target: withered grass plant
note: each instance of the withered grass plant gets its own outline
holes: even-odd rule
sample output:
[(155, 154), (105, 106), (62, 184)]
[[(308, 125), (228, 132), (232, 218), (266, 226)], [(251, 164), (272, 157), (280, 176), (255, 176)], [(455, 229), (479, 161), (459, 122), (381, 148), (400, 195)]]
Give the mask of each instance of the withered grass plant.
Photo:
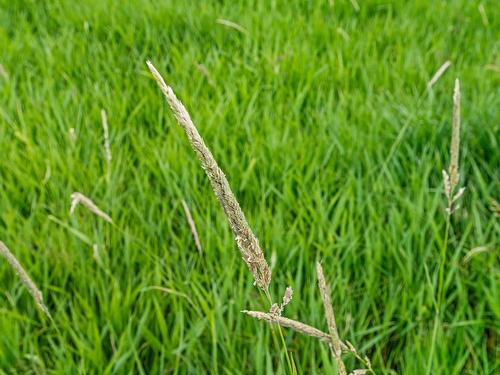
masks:
[(101, 121), (103, 129), (103, 145), (106, 162), (106, 177), (108, 185), (110, 184), (111, 176), (111, 166), (112, 156), (110, 144), (109, 133), (109, 129), (106, 111), (103, 108), (101, 111)]
[(43, 313), (52, 321), (51, 315), (48, 309), (43, 300), (43, 296), (41, 291), (33, 281), (17, 259), (14, 255), (4, 243), (0, 240), (0, 253), (7, 261), (11, 266), (15, 272), (19, 277), (32, 296), (38, 306)]
[(190, 228), (193, 238), (196, 247), (200, 255), (203, 255), (203, 251), (202, 247), (193, 217), (192, 216), (189, 208), (185, 200), (182, 200), (181, 202), (185, 216)]
[(465, 191), (465, 187), (458, 188), (460, 179), (459, 168), (460, 131), (460, 84), (457, 77), (455, 84), (453, 98), (452, 131), (450, 150), (450, 163), (447, 171), (442, 170), (443, 178), (444, 192), (447, 199), (445, 235), (441, 255), (441, 262), (439, 270), (438, 299), (438, 308), (440, 309), (444, 291), (443, 279), (446, 260), (451, 218), (451, 216), (458, 207), (457, 202)]
[(336, 324), (335, 319), (333, 308), (330, 297), (330, 293), (326, 282), (321, 264), (318, 262), (316, 266), (316, 269), (320, 293), (323, 301), (328, 328), (330, 335), (331, 339), (331, 343), (330, 347), (332, 351), (334, 357), (337, 363), (340, 375), (346, 375), (346, 369), (341, 357), (342, 353), (341, 346)]
[(79, 192), (75, 192), (71, 194), (71, 201), (70, 214), (73, 214), (76, 208), (80, 204), (85, 207), (94, 214), (99, 217), (111, 224), (113, 224), (111, 217), (102, 210), (89, 198)]
[[(457, 78), (455, 82), (453, 97), (452, 130), (450, 149), (450, 160), (448, 169), (442, 171), (444, 192), (447, 202), (447, 206), (445, 210), (446, 216), (446, 220), (443, 243), (441, 249), (440, 260), (438, 274), (438, 281), (437, 290), (435, 298), (436, 308), (430, 353), (429, 358), (433, 358), (438, 329), (444, 317), (443, 299), (446, 287), (444, 277), (448, 253), (449, 239), (451, 224), (451, 215), (460, 207), (457, 203), (465, 191), (465, 187), (459, 187), (460, 178), (459, 169), (460, 133), (460, 100), (461, 100), (459, 79)], [(431, 364), (431, 359), (428, 363), (427, 373), (430, 374)]]
[(264, 292), (268, 293), (271, 279), (271, 271), (264, 257), (263, 252), (256, 237), (253, 233), (239, 204), (235, 197), (223, 172), (219, 167), (216, 161), (197, 130), (184, 106), (176, 97), (171, 87), (167, 86), (162, 77), (153, 65), (148, 60), (147, 64), (151, 72), (161, 89), (172, 111), (180, 126), (184, 129), (189, 141), (209, 179), (215, 194), (224, 211), (234, 235), (242, 257), (252, 274), (256, 283)]
[(437, 304), (438, 313), (441, 313), (442, 302), (444, 290), (444, 270), (447, 258), (447, 252), (449, 237), (451, 219), (451, 215), (455, 212), (458, 207), (457, 202), (465, 191), (465, 187), (458, 188), (460, 180), (459, 167), (460, 131), (460, 84), (457, 77), (455, 84), (453, 98), (452, 131), (450, 150), (450, 163), (447, 171), (442, 170), (443, 178), (444, 192), (447, 199), (446, 218), (446, 224), (443, 245), (441, 253), (441, 261), (439, 269), (439, 274)]
[(427, 87), (430, 90), (434, 84), (435, 84), (451, 65), (451, 61), (447, 60), (448, 61), (445, 61), (435, 73), (428, 83)]
[(257, 319), (288, 328), (308, 336), (316, 338), (320, 341), (325, 343), (329, 346), (338, 369), (339, 375), (347, 375), (347, 370), (342, 358), (342, 353), (351, 353), (367, 368), (354, 370), (348, 375), (362, 375), (368, 373), (375, 374), (368, 357), (361, 355), (349, 341), (343, 342), (340, 338), (338, 332), (333, 308), (330, 297), (330, 293), (323, 271), (321, 264), (317, 261), (316, 270), (319, 290), (323, 302), (329, 333), (326, 333), (316, 328), (296, 320), (289, 319), (282, 316), (283, 308), (291, 299), (291, 293), (289, 299), (284, 300), (287, 296), (287, 291), (292, 288), (287, 288), (283, 302), (278, 310), (272, 308), (269, 313), (258, 311), (253, 311), (243, 310), (242, 312)]
[(295, 320), (289, 319), (282, 316), (285, 307), (292, 299), (293, 291), (291, 287), (286, 288), (281, 304), (273, 303), (269, 291), (271, 279), (271, 271), (256, 237), (253, 233), (238, 202), (235, 197), (223, 172), (218, 165), (212, 154), (204, 142), (185, 107), (177, 98), (171, 87), (166, 84), (163, 78), (151, 62), (147, 60), (147, 65), (160, 88), (179, 125), (183, 128), (191, 145), (208, 177), (215, 194), (226, 215), (243, 259), (253, 276), (255, 283), (266, 295), (270, 304), (269, 312), (243, 310), (242, 312), (252, 317), (277, 325), (282, 342), (284, 346), (288, 366), (290, 373), (296, 373), (295, 365), (287, 350), (285, 341), (280, 327), (286, 327), (309, 336), (314, 337), (329, 345), (338, 368), (340, 375), (348, 375), (341, 357), (343, 351), (352, 353), (366, 365), (367, 369), (355, 370), (350, 374), (360, 375), (369, 372), (374, 373), (368, 358), (360, 355), (350, 343), (344, 344), (340, 339), (337, 331), (333, 309), (330, 299), (329, 292), (320, 263), (317, 264), (317, 273), (320, 292), (324, 303), (329, 332), (328, 334), (316, 328)]

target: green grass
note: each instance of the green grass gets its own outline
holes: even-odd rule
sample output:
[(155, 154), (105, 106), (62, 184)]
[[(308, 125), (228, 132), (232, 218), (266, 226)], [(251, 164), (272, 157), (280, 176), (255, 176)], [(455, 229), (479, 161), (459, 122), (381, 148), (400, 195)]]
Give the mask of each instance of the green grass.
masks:
[[(288, 284), (294, 288), (294, 298), (284, 314), (327, 331), (315, 274), (315, 261), (322, 260), (330, 286), (340, 335), (370, 357), (378, 374), (424, 374), (429, 364), (433, 374), (492, 374), (499, 369), (500, 302), (499, 221), (489, 210), (490, 200), (500, 198), (500, 109), (499, 10), (494, 1), (359, 1), (359, 13), (348, 0), (299, 2), (187, 1), (0, 1), (0, 60), (9, 78), (0, 77), (0, 235), (41, 288), (55, 323), (48, 323), (7, 263), (0, 259), (0, 369), (1, 373), (198, 374), (286, 373), (285, 355), (268, 325), (243, 315), (239, 310), (268, 308), (240, 257), (225, 217), (181, 129), (177, 126), (144, 62), (150, 58), (184, 103), (229, 180), (269, 260), (275, 259), (271, 292), (277, 301)], [(462, 119), (461, 178), (467, 190), (452, 221), (444, 279), (443, 322), (437, 334), (433, 359), (430, 354), (439, 263), (446, 219), (441, 172), (448, 164), (453, 82), (458, 75), (462, 88)], [(325, 345), (287, 330), (283, 332), (300, 374), (336, 373), (334, 361)], [(75, 190), (87, 195), (112, 216), (117, 226), (110, 226), (81, 207), (70, 217), (70, 194)], [(107, 110), (113, 156), (109, 182), (102, 142), (100, 108)], [(183, 213), (181, 199), (190, 205), (206, 253), (200, 258)], [(453, 64), (429, 93), (426, 88), (427, 81), (447, 58)], [(246, 34), (216, 23), (218, 17), (234, 21), (246, 29)], [(477, 245), (490, 248), (464, 264), (462, 258)], [(100, 266), (92, 257), (92, 243), (98, 243), (103, 255)], [(346, 357), (347, 368), (355, 368), (354, 358)], [(175, 291), (167, 294), (150, 286), (160, 286)], [(195, 65), (205, 65), (210, 81)], [(69, 128), (75, 128), (77, 140), (70, 139)], [(483, 4), (487, 20), (481, 15), (479, 4)]]

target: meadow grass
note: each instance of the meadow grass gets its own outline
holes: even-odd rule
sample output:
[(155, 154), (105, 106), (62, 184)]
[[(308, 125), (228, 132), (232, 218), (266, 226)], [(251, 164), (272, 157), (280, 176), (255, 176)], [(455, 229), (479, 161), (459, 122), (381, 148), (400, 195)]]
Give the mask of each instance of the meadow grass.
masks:
[[(151, 58), (186, 107), (226, 175), (274, 273), (269, 293), (279, 302), (287, 285), (294, 289), (293, 301), (286, 307), (286, 317), (329, 332), (314, 269), (320, 259), (329, 284), (339, 336), (369, 357), (377, 374), (423, 374), (427, 369), (436, 374), (494, 374), (500, 366), (499, 220), (490, 207), (500, 200), (500, 111), (499, 10), (494, 1), (413, 2), (399, 1), (224, 2), (158, 1), (0, 1), (0, 237), (40, 289), (54, 322), (42, 318), (31, 296), (6, 262), (0, 262), (0, 372), (139, 374), (162, 373), (287, 373), (285, 354), (267, 324), (242, 314), (241, 310), (268, 310), (269, 303), (256, 287), (237, 250), (231, 230), (206, 177), (144, 63)], [(441, 323), (431, 352), (447, 204), (443, 192), (441, 171), (449, 167), (454, 78), (460, 77), (461, 95), (460, 175), (467, 190), (452, 217), (443, 277)], [(299, 373), (336, 373), (335, 361), (325, 344), (290, 330), (282, 331)], [(72, 192), (82, 192), (113, 219), (113, 226), (82, 207), (69, 214)], [(204, 254), (198, 253), (181, 201), (189, 206)], [(112, 159), (106, 156), (101, 110), (105, 109)], [(452, 63), (429, 90), (428, 83), (446, 60)], [(342, 357), (347, 369), (360, 368), (354, 354)], [(93, 256), (96, 244), (100, 262)]]

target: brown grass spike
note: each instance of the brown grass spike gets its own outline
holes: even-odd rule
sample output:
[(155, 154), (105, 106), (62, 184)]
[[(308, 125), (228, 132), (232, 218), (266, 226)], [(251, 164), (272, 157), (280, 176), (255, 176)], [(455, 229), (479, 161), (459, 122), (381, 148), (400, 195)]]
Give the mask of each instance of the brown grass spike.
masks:
[(52, 319), (48, 309), (44, 303), (43, 298), (42, 292), (38, 288), (16, 258), (2, 241), (0, 241), (0, 254), (4, 257), (14, 270), (20, 278), (22, 282), (26, 287), (32, 296), (39, 307), (49, 318)]
[(86, 207), (86, 208), (97, 216), (110, 223), (113, 224), (111, 217), (103, 211), (89, 198), (82, 194), (78, 192), (71, 193), (71, 201), (70, 214), (73, 214), (75, 209), (78, 204), (81, 204)]
[[(257, 311), (242, 310), (242, 312), (252, 317), (260, 320), (264, 320), (270, 323), (277, 324), (283, 327), (290, 328), (305, 335), (317, 338), (321, 341), (331, 344), (332, 340), (331, 335), (328, 334), (316, 328), (295, 320), (289, 319), (275, 314)], [(341, 350), (346, 352), (350, 350), (344, 343), (340, 342)]]
[(449, 173), (451, 185), (452, 192), (458, 184), (459, 180), (459, 157), (460, 135), (460, 84), (458, 78), (455, 80), (455, 84), (453, 98), (453, 114), (452, 135), (452, 139), (450, 149), (450, 160)]
[(188, 206), (186, 202), (183, 200), (181, 201), (183, 208), (184, 212), (190, 228), (195, 244), (196, 247), (201, 256), (202, 254), (203, 256), (203, 250), (201, 244), (196, 227)]
[(318, 282), (319, 287), (324, 306), (326, 318), (330, 335), (332, 340), (332, 347), (335, 360), (336, 360), (339, 372), (340, 375), (347, 375), (346, 369), (341, 357), (342, 352), (341, 345), (341, 341), (338, 334), (334, 313), (330, 297), (330, 292), (326, 283), (326, 282), (321, 264), (317, 261), (316, 267)]
[(189, 141), (209, 179), (213, 189), (227, 217), (242, 256), (253, 276), (256, 284), (265, 291), (268, 291), (271, 278), (271, 272), (265, 259), (261, 248), (257, 239), (253, 233), (235, 197), (223, 172), (219, 167), (211, 152), (205, 144), (203, 140), (182, 103), (178, 100), (173, 91), (165, 82), (160, 74), (152, 64), (151, 62), (147, 61), (147, 65), (162, 91), (172, 111), (180, 126), (184, 129)]

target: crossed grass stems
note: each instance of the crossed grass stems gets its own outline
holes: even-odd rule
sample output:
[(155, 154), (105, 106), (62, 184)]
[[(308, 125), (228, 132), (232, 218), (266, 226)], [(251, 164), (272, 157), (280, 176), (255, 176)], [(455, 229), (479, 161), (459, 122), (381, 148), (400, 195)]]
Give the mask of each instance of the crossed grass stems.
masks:
[[(366, 368), (353, 370), (349, 375), (375, 374), (368, 357), (359, 353), (349, 341), (342, 341), (339, 336), (329, 290), (320, 261), (315, 264), (320, 294), (323, 302), (328, 329), (328, 333), (299, 321), (286, 318), (282, 314), (285, 308), (292, 300), (293, 291), (291, 287), (286, 287), (281, 304), (273, 303), (269, 290), (272, 274), (259, 243), (250, 227), (242, 210), (230, 187), (227, 179), (193, 123), (186, 109), (150, 61), (147, 61), (147, 65), (160, 88), (179, 125), (183, 128), (191, 145), (208, 177), (214, 192), (225, 213), (243, 259), (254, 278), (254, 282), (265, 295), (270, 304), (269, 312), (241, 310), (251, 317), (276, 325), (285, 351), (285, 355), (290, 373), (297, 373), (293, 358), (289, 354), (281, 329), (282, 326), (314, 338), (328, 345), (335, 361), (340, 375), (348, 374), (342, 358), (342, 353), (352, 353)], [(460, 86), (457, 78), (454, 88), (452, 134), (450, 149), (450, 164), (447, 170), (442, 170), (444, 190), (448, 205), (446, 209), (446, 223), (438, 273), (438, 283), (435, 299), (435, 319), (427, 372), (430, 373), (437, 332), (443, 318), (443, 296), (445, 291), (444, 276), (446, 265), (451, 216), (458, 207), (457, 202), (466, 190), (458, 187), (460, 181), (459, 168), (460, 123)], [(42, 293), (7, 246), (0, 240), (0, 255), (4, 257), (17, 274), (34, 299), (41, 311), (53, 322), (51, 314), (44, 302)], [(112, 224), (112, 219), (89, 198), (75, 191), (72, 195), (71, 214), (79, 203), (84, 206), (95, 215)], [(102, 110), (101, 114), (104, 133), (104, 147), (108, 170), (111, 159), (109, 136), (106, 113)], [(203, 254), (197, 233), (187, 206), (183, 200), (183, 207), (198, 249)]]
[[(287, 327), (306, 335), (314, 337), (328, 344), (336, 363), (340, 375), (347, 375), (347, 371), (342, 359), (342, 352), (352, 352), (367, 368), (351, 371), (351, 375), (361, 375), (369, 372), (375, 374), (368, 357), (360, 355), (354, 347), (347, 340), (345, 345), (339, 337), (329, 291), (320, 261), (316, 265), (316, 269), (319, 289), (323, 301), (329, 334), (301, 322), (283, 317), (282, 313), (286, 305), (292, 300), (292, 288), (287, 286), (282, 304), (273, 303), (269, 291), (269, 286), (271, 279), (271, 272), (258, 241), (251, 229), (239, 204), (231, 190), (228, 181), (194, 125), (187, 110), (177, 98), (171, 87), (166, 84), (163, 78), (150, 61), (147, 61), (147, 65), (165, 97), (177, 121), (186, 133), (189, 141), (209, 179), (215, 194), (221, 205), (227, 217), (243, 259), (253, 275), (256, 285), (262, 289), (271, 304), (269, 312), (242, 310), (249, 316), (275, 324), (279, 327)], [(437, 332), (443, 318), (443, 298), (445, 290), (444, 277), (447, 258), (448, 244), (451, 221), (451, 216), (458, 207), (457, 203), (465, 191), (464, 187), (458, 188), (460, 180), (459, 169), (460, 125), (460, 87), (459, 80), (455, 79), (453, 102), (452, 137), (450, 147), (450, 164), (447, 171), (442, 170), (444, 190), (448, 205), (446, 209), (446, 224), (438, 274), (438, 284), (435, 299), (435, 320), (427, 373), (430, 372), (435, 345)], [(280, 335), (284, 345), (289, 368), (292, 373), (296, 372), (293, 359), (289, 357), (282, 333), (279, 328)]]

